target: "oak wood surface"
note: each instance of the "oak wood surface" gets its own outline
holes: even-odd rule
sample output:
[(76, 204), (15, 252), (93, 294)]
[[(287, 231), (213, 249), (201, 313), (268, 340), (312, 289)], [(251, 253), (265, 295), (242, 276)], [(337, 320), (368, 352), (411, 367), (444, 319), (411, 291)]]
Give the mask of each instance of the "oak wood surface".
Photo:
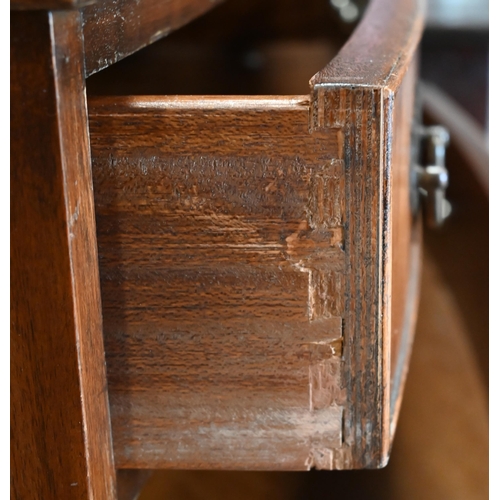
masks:
[[(151, 467), (287, 469), (381, 467), (387, 462), (391, 438), (391, 330), (414, 315), (407, 299), (414, 305), (416, 292), (406, 293), (405, 285), (419, 269), (408, 256), (415, 235), (408, 228), (408, 166), (415, 77), (414, 53), (422, 28), (421, 4), (409, 1), (391, 7), (390, 12), (405, 21), (404, 30), (388, 21), (386, 0), (377, 0), (368, 11), (363, 22), (365, 31), (384, 34), (383, 41), (363, 52), (361, 44), (367, 35), (358, 29), (340, 54), (338, 76), (335, 59), (313, 79), (312, 97), (138, 97), (94, 98), (91, 102), (91, 129), (105, 328), (116, 460), (120, 467)], [(399, 285), (395, 320), (391, 323), (391, 282)], [(346, 72), (342, 81), (341, 69), (348, 58), (362, 73)], [(235, 437), (245, 441), (245, 451), (234, 453)], [(394, 188), (398, 190), (395, 215), (392, 206)]]
[(347, 266), (346, 297), (352, 296), (346, 305), (344, 339), (346, 366), (344, 378), (347, 400), (355, 402), (344, 413), (344, 436), (352, 451), (355, 467), (382, 467), (387, 461), (391, 441), (390, 418), (390, 383), (392, 254), (397, 255), (391, 239), (394, 212), (392, 208), (393, 177), (398, 165), (392, 161), (393, 137), (399, 134), (409, 137), (408, 127), (398, 131), (396, 118), (395, 97), (412, 63), (422, 33), (424, 17), (424, 4), (417, 0), (372, 0), (361, 21), (335, 58), (311, 79), (311, 129), (316, 130), (327, 130), (331, 127), (341, 127), (344, 131), (345, 142), (346, 196), (346, 214), (345, 231), (350, 237), (345, 246)]
[[(360, 51), (367, 34), (380, 33), (387, 16), (388, 0), (375, 0), (360, 28), (340, 56), (313, 78), (312, 97), (244, 99), (163, 99), (126, 98), (121, 101), (95, 101), (94, 125), (98, 139), (94, 167), (101, 261), (107, 351), (118, 466), (145, 467), (281, 468), (285, 469), (378, 467), (386, 463), (389, 447), (392, 220), (392, 178), (396, 163), (392, 157), (393, 99), (411, 62), (422, 25), (418, 3), (408, 0), (388, 9), (399, 23), (382, 43)], [(76, 336), (79, 341), (83, 310), (94, 334), (84, 336), (77, 352), (81, 387), (92, 372), (103, 385), (82, 390), (85, 456), (88, 461), (88, 495), (115, 494), (106, 411), (98, 298), (88, 147), (83, 157), (84, 202), (73, 192), (61, 190), (66, 212)], [(98, 70), (162, 36), (208, 8), (197, 1), (191, 11), (169, 9), (167, 19), (145, 0), (136, 12), (128, 5), (99, 4), (84, 9), (87, 75)], [(57, 98), (77, 84), (75, 110), (85, 109), (80, 37), (78, 49), (65, 56), (63, 67), (73, 60), (77, 73), (69, 85), (55, 85)], [(79, 220), (86, 220), (87, 261), (75, 250)], [(63, 39), (79, 29), (78, 13), (59, 33)], [(250, 447), (239, 459), (231, 451), (243, 435)], [(91, 291), (91, 304), (80, 305), (82, 286)], [(78, 173), (62, 169), (62, 178), (79, 181)], [(95, 446), (97, 420), (103, 433), (102, 446)], [(85, 121), (80, 113), (75, 122), (85, 139)], [(88, 394), (96, 389), (98, 404), (89, 404)], [(193, 458), (193, 451), (201, 446), (207, 453)], [(343, 72), (347, 59), (357, 72)], [(215, 338), (228, 343), (215, 351)], [(213, 265), (226, 271), (205, 272)], [(152, 199), (161, 209), (151, 210)], [(54, 53), (65, 43), (56, 42)], [(68, 14), (56, 13), (56, 21)]]
[(311, 79), (311, 88), (318, 86), (350, 84), (355, 85), (382, 88), (393, 91), (398, 88), (413, 58), (421, 38), (424, 25), (424, 10), (425, 4), (423, 0), (371, 0), (363, 17), (357, 26), (354, 32), (343, 46), (337, 57)]
[(85, 59), (86, 77), (110, 65), (165, 36), (203, 14), (218, 4), (222, 0), (140, 0), (136, 1), (124, 0), (103, 0), (95, 4), (82, 9), (85, 46)]
[(428, 251), (424, 253), (420, 304), (414, 348), (399, 421), (388, 466), (384, 470), (370, 471), (312, 471), (308, 473), (189, 471), (156, 471), (141, 493), (140, 500), (207, 500), (252, 499), (275, 500), (316, 500), (333, 497), (354, 500), (419, 500), (423, 498), (434, 500), (484, 500), (488, 498), (488, 428), (487, 393), (475, 355), (472, 342), (473, 332), (468, 328), (456, 296), (457, 289), (449, 284), (440, 271), (438, 264)]
[(343, 433), (346, 446), (353, 455), (351, 465), (358, 468), (382, 466), (388, 457), (389, 402), (389, 368), (386, 363), (390, 350), (390, 311), (386, 310), (389, 305), (390, 270), (389, 209), (388, 198), (390, 193), (385, 176), (390, 175), (390, 159), (383, 156), (386, 146), (384, 133), (393, 116), (383, 116), (383, 89), (365, 87), (321, 89), (316, 91), (312, 105), (313, 130), (327, 131), (338, 128), (344, 133), (343, 168), (345, 172), (345, 217), (343, 221), (345, 260), (345, 299), (343, 341), (345, 365), (342, 382), (349, 404), (345, 409), (343, 421)]
[[(335, 161), (340, 157), (338, 136), (308, 133), (308, 99), (300, 98), (98, 98), (91, 100), (91, 131), (98, 234), (115, 456), (119, 467), (299, 469), (342, 466), (340, 425), (342, 396), (337, 383), (340, 368), (343, 252), (339, 227), (343, 211), (342, 175)], [(245, 450), (236, 451), (243, 439)]]
[(11, 493), (13, 498), (115, 499), (115, 472), (113, 463), (104, 358), (89, 143), (83, 69), (83, 47), (79, 12), (74, 11), (46, 12), (11, 12), (11, 372)]

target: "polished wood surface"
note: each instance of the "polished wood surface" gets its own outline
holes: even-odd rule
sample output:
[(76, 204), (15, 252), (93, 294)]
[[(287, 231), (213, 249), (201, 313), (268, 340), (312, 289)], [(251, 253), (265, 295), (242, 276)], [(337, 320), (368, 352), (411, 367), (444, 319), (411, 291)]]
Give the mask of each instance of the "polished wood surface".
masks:
[(74, 11), (49, 12), (11, 12), (11, 322), (11, 496), (17, 499), (43, 498), (48, 499), (113, 499), (115, 494), (115, 471), (112, 456), (102, 334), (102, 323), (97, 260), (97, 251), (83, 67), (82, 38), (79, 13)]
[(389, 95), (398, 88), (413, 58), (421, 38), (424, 25), (424, 3), (420, 0), (371, 0), (365, 13), (352, 35), (342, 48), (338, 56), (334, 59), (311, 79), (311, 87), (341, 84), (363, 85), (386, 89)]

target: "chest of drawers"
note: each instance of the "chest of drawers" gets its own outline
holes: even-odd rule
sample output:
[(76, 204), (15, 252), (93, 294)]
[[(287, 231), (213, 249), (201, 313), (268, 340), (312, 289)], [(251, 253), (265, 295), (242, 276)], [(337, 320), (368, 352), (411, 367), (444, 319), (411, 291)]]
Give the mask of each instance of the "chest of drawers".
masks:
[[(69, 236), (65, 251), (71, 256), (73, 309), (85, 319), (94, 314), (97, 322), (76, 334), (78, 377), (84, 416), (102, 424), (109, 453), (96, 450), (91, 469), (101, 460), (118, 468), (262, 469), (275, 470), (378, 468), (388, 461), (410, 349), (418, 288), (420, 233), (419, 219), (410, 208), (411, 141), (417, 71), (417, 51), (423, 26), (422, 3), (416, 0), (371, 0), (358, 26), (331, 62), (311, 77), (309, 93), (301, 95), (247, 95), (93, 96), (88, 98), (88, 142), (59, 165), (63, 173), (83, 154), (86, 174), (60, 175), (77, 186), (73, 196), (64, 183), (65, 222)], [(80, 132), (85, 138), (87, 117), (82, 67), (92, 73), (168, 31), (207, 7), (199, 1), (164, 18), (145, 1), (128, 17), (106, 17), (111, 5), (83, 7), (81, 13), (52, 13), (52, 37), (62, 19), (73, 15), (70, 27), (81, 36), (77, 63), (62, 58), (63, 70), (69, 64), (82, 83), (73, 93), (82, 107)], [(78, 297), (94, 289), (93, 302), (80, 305)], [(120, 1), (113, 8), (123, 15), (131, 5)], [(104, 43), (103, 26), (116, 35)], [(79, 262), (72, 252), (81, 252), (81, 268), (73, 268)], [(95, 381), (94, 388), (89, 393), (86, 376)], [(94, 416), (96, 400), (100, 400), (103, 408)], [(109, 400), (111, 427), (106, 427)], [(59, 109), (64, 95), (56, 92)], [(105, 354), (107, 366), (105, 374), (101, 363)], [(88, 424), (82, 433), (96, 431)], [(103, 328), (99, 322), (102, 301)]]
[(106, 351), (115, 459), (121, 467), (285, 469), (381, 467), (387, 460), (409, 342), (418, 265), (418, 229), (410, 210), (410, 146), (416, 77), (415, 53), (422, 26), (420, 8), (412, 2), (372, 2), (363, 20), (337, 56), (311, 79), (308, 96), (111, 96), (90, 98), (90, 125)]

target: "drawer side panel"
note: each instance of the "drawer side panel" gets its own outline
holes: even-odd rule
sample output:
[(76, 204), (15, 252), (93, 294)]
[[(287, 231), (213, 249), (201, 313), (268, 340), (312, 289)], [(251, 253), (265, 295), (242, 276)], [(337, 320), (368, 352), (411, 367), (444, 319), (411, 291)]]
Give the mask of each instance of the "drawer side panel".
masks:
[(341, 127), (309, 133), (309, 102), (267, 99), (264, 103), (221, 99), (221, 103), (168, 99), (117, 98), (90, 102), (90, 123), (105, 338), (115, 458), (118, 467), (241, 469), (330, 469), (346, 467), (342, 430), (344, 391), (341, 383), (345, 273), (344, 228), (345, 212), (344, 139)]

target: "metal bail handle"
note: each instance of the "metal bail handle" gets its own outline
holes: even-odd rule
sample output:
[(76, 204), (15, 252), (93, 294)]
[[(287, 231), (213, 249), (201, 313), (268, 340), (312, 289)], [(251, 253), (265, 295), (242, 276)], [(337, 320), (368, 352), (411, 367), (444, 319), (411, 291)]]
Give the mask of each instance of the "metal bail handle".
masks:
[(424, 199), (424, 213), (426, 222), (429, 227), (438, 227), (442, 225), (444, 221), (451, 213), (451, 206), (446, 197), (446, 189), (448, 186), (448, 171), (445, 166), (445, 156), (446, 148), (449, 142), (449, 133), (444, 127), (440, 126), (421, 127), (420, 134), (424, 154), (426, 166), (416, 165), (417, 181), (418, 188)]

